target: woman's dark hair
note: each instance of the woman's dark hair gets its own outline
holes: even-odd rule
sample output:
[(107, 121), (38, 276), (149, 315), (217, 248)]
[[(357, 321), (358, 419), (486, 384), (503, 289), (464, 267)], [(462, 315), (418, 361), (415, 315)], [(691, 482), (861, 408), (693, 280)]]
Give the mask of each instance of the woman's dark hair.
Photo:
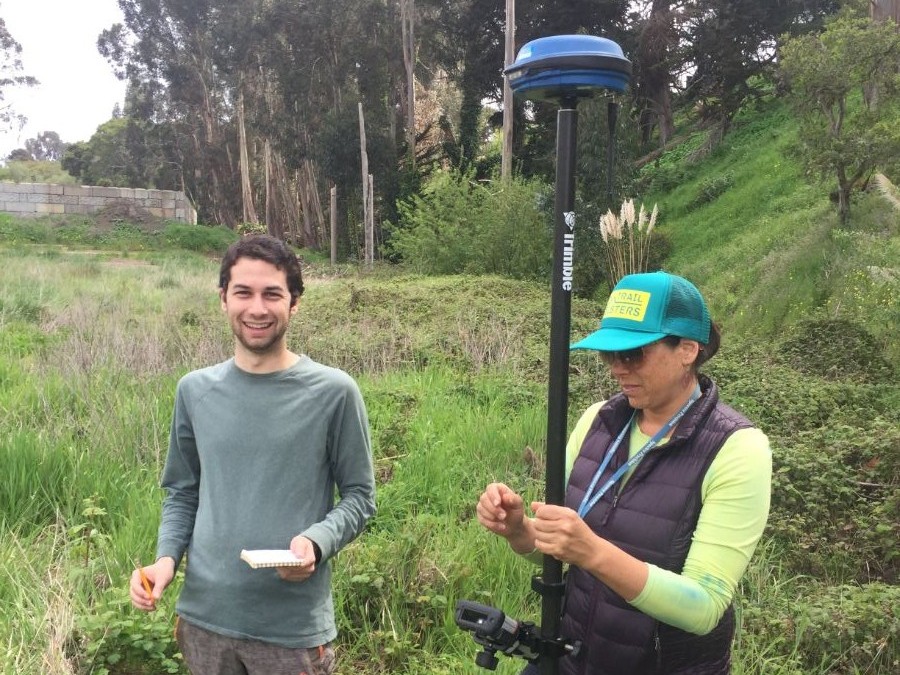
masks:
[(224, 256), (221, 264), (219, 278), (219, 288), (225, 292), (231, 279), (231, 269), (240, 258), (247, 258), (266, 261), (285, 273), (288, 287), (291, 297), (291, 306), (295, 305), (302, 294), (304, 289), (299, 259), (285, 243), (269, 235), (260, 234), (243, 237), (229, 247)]
[[(700, 345), (700, 350), (696, 359), (692, 365), (694, 372), (698, 371), (701, 366), (712, 358), (716, 354), (720, 347), (721, 343), (721, 333), (719, 327), (715, 322), (711, 322), (708, 343)], [(670, 335), (663, 338), (663, 342), (672, 347), (677, 346), (683, 338), (676, 336)]]

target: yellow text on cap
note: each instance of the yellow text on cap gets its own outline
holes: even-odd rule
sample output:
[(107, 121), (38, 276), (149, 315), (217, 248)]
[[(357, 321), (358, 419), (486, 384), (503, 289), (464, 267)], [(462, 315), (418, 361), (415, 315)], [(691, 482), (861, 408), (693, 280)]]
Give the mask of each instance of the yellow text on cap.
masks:
[(651, 296), (650, 292), (631, 290), (616, 290), (611, 293), (603, 318), (611, 318), (631, 320), (639, 322), (643, 321)]

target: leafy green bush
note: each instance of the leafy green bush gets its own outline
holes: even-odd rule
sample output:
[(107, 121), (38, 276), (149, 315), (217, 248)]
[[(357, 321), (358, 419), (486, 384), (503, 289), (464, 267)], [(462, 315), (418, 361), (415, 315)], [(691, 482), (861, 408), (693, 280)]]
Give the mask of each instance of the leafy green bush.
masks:
[(667, 164), (657, 167), (649, 164), (647, 169), (641, 172), (637, 186), (641, 192), (647, 192), (656, 194), (668, 192), (674, 189), (683, 183), (688, 173), (682, 165), (676, 165)]
[[(707, 368), (719, 385), (724, 400), (745, 414), (768, 434), (773, 448), (774, 469), (770, 531), (785, 550), (781, 561), (791, 573), (810, 574), (833, 581), (878, 579), (894, 582), (900, 571), (900, 528), (896, 515), (900, 501), (900, 408), (897, 404), (900, 390), (891, 380), (884, 380), (879, 366), (872, 369), (866, 364), (880, 362), (880, 352), (867, 350), (865, 334), (846, 331), (847, 344), (837, 340), (838, 348), (824, 347), (825, 354), (816, 354), (817, 341), (798, 342), (798, 337), (816, 334), (801, 330), (769, 345), (729, 345)], [(865, 382), (866, 371), (882, 379), (876, 383)], [(811, 367), (797, 365), (807, 354)]]
[(806, 375), (784, 362), (780, 342), (763, 344), (729, 344), (705, 368), (722, 389), (725, 400), (738, 409), (771, 435), (789, 437), (801, 431), (809, 431), (836, 424), (859, 426), (878, 416), (894, 419), (898, 414), (896, 387), (855, 381), (855, 374), (849, 371), (845, 377), (836, 380)]
[(415, 196), (411, 202), (399, 205), (400, 219), (397, 225), (388, 227), (390, 237), (385, 247), (386, 253), (399, 257), (406, 266), (417, 272), (432, 275), (465, 273), (494, 274), (517, 279), (548, 279), (552, 256), (551, 227), (541, 208), (544, 192), (543, 186), (535, 181), (512, 180), (504, 183), (475, 183), (470, 176), (451, 172), (437, 172), (424, 189), (421, 196)]
[(704, 179), (700, 183), (698, 187), (698, 191), (691, 204), (691, 208), (696, 208), (713, 201), (733, 186), (735, 182), (735, 177), (733, 171), (727, 171), (721, 174)]
[[(900, 630), (900, 588), (880, 583), (829, 586), (807, 582), (793, 594), (768, 597), (764, 606), (745, 604), (741, 613), (744, 632), (752, 634), (752, 640), (763, 648), (771, 661), (777, 662), (781, 673), (884, 673), (895, 672), (900, 656), (898, 637)], [(757, 671), (761, 673), (776, 672), (770, 668)], [(785, 669), (785, 663), (794, 664), (793, 668)]]
[(221, 226), (215, 226), (191, 225), (171, 222), (166, 225), (162, 235), (167, 247), (182, 249), (202, 253), (222, 255), (230, 244), (237, 240), (238, 235), (233, 231)]
[(689, 138), (663, 153), (653, 161), (644, 164), (639, 171), (635, 186), (634, 194), (657, 194), (669, 192), (683, 184), (693, 171), (691, 162), (691, 158), (697, 150), (705, 144), (708, 136), (707, 132), (693, 133)]
[(774, 537), (785, 543), (785, 564), (795, 571), (825, 579), (881, 579), (893, 582), (900, 576), (900, 527), (896, 516), (900, 502), (900, 486), (896, 483), (900, 472), (900, 429), (895, 420), (876, 419), (860, 421), (860, 426), (836, 424), (820, 429), (800, 432), (789, 438), (775, 438), (772, 507), (769, 525)]
[(0, 237), (5, 241), (19, 243), (46, 243), (52, 241), (52, 229), (48, 224), (46, 219), (26, 218), (18, 218), (5, 213), (0, 213)]
[(246, 223), (242, 223), (237, 226), (236, 231), (239, 235), (262, 234), (268, 233), (268, 227), (263, 223), (252, 223), (248, 222)]
[[(82, 648), (80, 672), (102, 675), (153, 675), (187, 673), (174, 636), (174, 612), (161, 610), (150, 613), (138, 613), (130, 607), (130, 602), (124, 589), (109, 589), (91, 612), (78, 617), (76, 633)], [(179, 590), (174, 586), (167, 591), (167, 597), (174, 597)]]
[(845, 379), (864, 382), (890, 382), (894, 380), (894, 366), (882, 355), (880, 344), (858, 323), (843, 319), (816, 319), (803, 321), (792, 328), (787, 338), (780, 344), (779, 353), (788, 365), (803, 373), (834, 379)]
[(76, 179), (63, 169), (59, 161), (8, 161), (5, 166), (0, 167), (0, 181), (8, 181), (20, 183), (76, 184)]

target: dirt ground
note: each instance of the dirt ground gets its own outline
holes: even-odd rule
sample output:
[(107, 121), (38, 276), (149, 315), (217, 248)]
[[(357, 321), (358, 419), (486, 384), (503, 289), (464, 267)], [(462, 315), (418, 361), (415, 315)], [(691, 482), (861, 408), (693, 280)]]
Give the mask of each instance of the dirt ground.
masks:
[(121, 200), (109, 203), (93, 215), (96, 228), (101, 231), (107, 231), (124, 222), (136, 225), (143, 231), (151, 232), (161, 230), (165, 224), (164, 220), (153, 215), (149, 211), (126, 200)]

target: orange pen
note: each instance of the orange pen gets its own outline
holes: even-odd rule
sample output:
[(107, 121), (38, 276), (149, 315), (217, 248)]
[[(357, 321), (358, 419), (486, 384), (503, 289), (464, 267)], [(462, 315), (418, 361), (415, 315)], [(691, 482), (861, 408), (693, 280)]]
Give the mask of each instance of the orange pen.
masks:
[(152, 588), (149, 580), (144, 571), (142, 567), (138, 566), (137, 569), (139, 573), (142, 585), (150, 598), (151, 602), (155, 602), (152, 596)]

